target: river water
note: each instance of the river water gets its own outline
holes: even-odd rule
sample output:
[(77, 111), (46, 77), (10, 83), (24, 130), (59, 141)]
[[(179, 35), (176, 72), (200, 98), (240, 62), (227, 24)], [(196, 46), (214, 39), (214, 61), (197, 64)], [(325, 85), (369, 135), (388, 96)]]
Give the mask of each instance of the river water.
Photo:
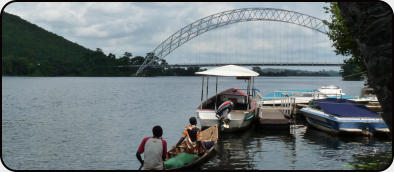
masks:
[[(142, 139), (147, 136), (151, 136), (151, 130), (154, 125), (161, 125), (164, 131), (163, 137), (168, 143), (168, 147), (175, 145), (182, 133), (184, 126), (188, 124), (188, 118), (195, 115), (195, 109), (200, 102), (201, 90), (201, 77), (195, 77), (81, 77), (2, 77), (2, 159), (6, 166), (15, 170), (113, 170), (134, 170), (139, 168), (139, 163), (135, 156), (136, 151)], [(224, 169), (293, 170), (321, 170), (354, 169), (347, 163), (358, 162), (362, 156), (372, 156), (376, 154), (392, 154), (392, 139), (376, 137), (342, 137), (328, 134), (313, 128), (308, 128), (302, 118), (290, 131), (280, 132), (264, 130), (258, 127), (254, 127), (242, 132), (222, 135), (218, 145), (218, 150), (209, 161), (203, 164), (199, 169)], [(257, 77), (255, 81), (255, 87), (264, 95), (278, 89), (314, 89), (326, 85), (339, 85), (347, 95), (358, 96), (363, 86), (363, 81), (343, 81), (338, 77)], [(231, 78), (219, 78), (219, 91), (230, 87), (245, 88), (247, 83), (242, 80), (238, 80)], [(214, 95), (215, 80), (211, 78), (209, 87), (209, 96)]]

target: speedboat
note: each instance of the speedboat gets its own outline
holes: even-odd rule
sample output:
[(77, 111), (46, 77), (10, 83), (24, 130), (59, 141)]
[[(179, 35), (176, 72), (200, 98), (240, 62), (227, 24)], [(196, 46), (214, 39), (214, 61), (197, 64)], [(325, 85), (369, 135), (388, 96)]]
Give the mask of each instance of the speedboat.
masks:
[[(259, 74), (249, 69), (240, 66), (232, 65), (228, 65), (219, 67), (200, 72), (196, 72), (197, 75), (203, 75), (202, 81), (201, 102), (196, 111), (197, 116), (200, 122), (201, 128), (206, 128), (219, 123), (219, 130), (226, 132), (230, 132), (244, 129), (250, 126), (257, 112), (259, 104), (261, 101), (261, 96), (256, 89), (253, 88), (254, 82), (254, 77), (259, 75)], [(248, 84), (246, 89), (230, 88), (218, 93), (217, 94), (218, 77), (235, 77), (238, 79), (246, 80)], [(228, 101), (231, 101), (233, 105), (232, 109), (227, 115), (228, 121), (224, 124), (220, 122), (217, 112), (218, 109), (221, 104)], [(210, 76), (216, 77), (216, 94), (208, 98), (208, 79)], [(204, 83), (205, 77), (207, 78), (205, 94), (206, 92), (206, 98), (204, 101)]]
[(307, 107), (300, 109), (309, 124), (314, 127), (326, 131), (336, 133), (357, 133), (369, 135), (380, 133), (388, 133), (389, 129), (382, 119), (381, 115), (367, 108), (363, 105), (350, 100), (333, 98), (327, 98), (325, 99), (312, 100)]

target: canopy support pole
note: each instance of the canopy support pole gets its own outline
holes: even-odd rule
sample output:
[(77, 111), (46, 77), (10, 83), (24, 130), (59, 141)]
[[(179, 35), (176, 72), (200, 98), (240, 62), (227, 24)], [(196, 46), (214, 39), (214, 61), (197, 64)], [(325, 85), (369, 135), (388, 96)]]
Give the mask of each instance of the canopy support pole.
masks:
[(249, 93), (250, 89), (250, 81), (251, 81), (249, 77), (247, 87), (247, 110), (249, 110), (249, 101), (250, 103), (249, 99), (249, 95), (250, 91)]
[(209, 76), (207, 76), (207, 80), (206, 93), (206, 100), (208, 100), (208, 90), (209, 80)]
[(216, 95), (215, 93), (216, 97), (215, 100), (216, 98), (215, 103), (215, 112), (217, 109), (217, 104), (218, 100), (217, 97), (218, 83), (218, 76), (216, 76)]
[(204, 76), (202, 76), (202, 87), (201, 91), (202, 89), (201, 94), (201, 99), (200, 108), (203, 109), (202, 107), (203, 95), (204, 90), (203, 92), (204, 84)]
[(256, 96), (255, 95), (254, 86), (254, 77), (252, 77), (252, 97)]

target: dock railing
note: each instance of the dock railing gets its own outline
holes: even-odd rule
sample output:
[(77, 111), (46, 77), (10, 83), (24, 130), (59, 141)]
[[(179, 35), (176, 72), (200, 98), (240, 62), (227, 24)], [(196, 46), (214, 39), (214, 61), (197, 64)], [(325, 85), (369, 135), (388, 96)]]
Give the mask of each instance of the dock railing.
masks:
[[(249, 95), (250, 96), (255, 100), (258, 105), (262, 104), (261, 101), (262, 103), (262, 98), (261, 91), (258, 89), (254, 88), (252, 89), (251, 90), (251, 91)], [(244, 91), (248, 89), (238, 89)]]
[[(311, 92), (293, 91), (280, 91), (281, 97), (279, 98), (280, 102), (280, 108), (283, 114), (288, 117), (290, 118), (294, 117), (291, 115), (295, 113), (294, 112), (297, 103), (309, 103), (310, 100), (315, 99), (315, 97), (322, 97), (322, 95), (316, 95), (319, 93), (315, 92)], [(276, 94), (276, 93), (277, 92), (273, 93)]]
[(295, 97), (287, 95), (282, 95), (285, 97), (281, 99), (280, 111), (286, 116), (290, 118), (292, 117), (293, 109), (295, 105)]
[(252, 89), (252, 91), (253, 95), (252, 95), (255, 100), (257, 103), (257, 107), (260, 107), (262, 104), (262, 96), (260, 92), (260, 90), (256, 89)]

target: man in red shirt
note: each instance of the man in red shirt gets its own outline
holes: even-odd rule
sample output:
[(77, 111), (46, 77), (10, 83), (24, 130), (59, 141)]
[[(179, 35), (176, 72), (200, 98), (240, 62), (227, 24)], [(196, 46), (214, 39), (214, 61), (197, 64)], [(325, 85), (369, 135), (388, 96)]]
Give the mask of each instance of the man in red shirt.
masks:
[[(161, 127), (160, 126), (156, 126), (152, 128), (153, 136), (154, 137), (147, 137), (143, 139), (140, 145), (136, 154), (137, 158), (140, 162), (144, 169), (145, 170), (164, 170), (164, 167), (163, 162), (166, 158), (167, 154), (167, 145), (166, 141), (161, 138), (163, 132)], [(139, 155), (143, 153), (144, 153), (144, 160), (142, 160), (141, 155)]]

